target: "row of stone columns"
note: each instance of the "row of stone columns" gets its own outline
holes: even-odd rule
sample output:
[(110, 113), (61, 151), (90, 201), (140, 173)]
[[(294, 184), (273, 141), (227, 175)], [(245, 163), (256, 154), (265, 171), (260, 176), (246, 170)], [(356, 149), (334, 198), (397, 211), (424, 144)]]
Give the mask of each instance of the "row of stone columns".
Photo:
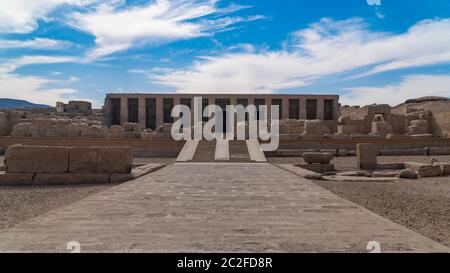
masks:
[[(140, 128), (146, 128), (146, 98), (153, 98), (150, 96), (139, 96), (135, 97), (131, 96), (120, 96), (121, 104), (120, 109), (121, 123), (128, 122), (128, 98), (138, 98), (138, 117)], [(307, 119), (307, 113), (307, 97), (303, 98), (278, 97), (272, 96), (266, 96), (264, 97), (257, 97), (261, 99), (265, 99), (265, 103), (269, 108), (269, 118), (270, 116), (270, 107), (272, 104), (272, 99), (281, 99), (282, 105), (282, 113), (281, 119), (289, 119), (289, 100), (294, 99), (299, 100), (299, 115), (300, 119)], [(155, 96), (156, 102), (156, 126), (163, 124), (163, 102), (164, 96)], [(316, 110), (317, 108), (317, 119), (322, 120), (324, 119), (324, 103), (325, 99), (312, 96), (312, 99), (317, 100)], [(225, 97), (213, 97), (205, 96), (202, 98), (208, 99), (208, 104), (214, 104), (216, 98), (227, 98)], [(238, 96), (228, 97), (231, 105), (237, 105), (237, 101), (240, 97)], [(174, 98), (174, 105), (180, 104), (181, 98), (180, 96), (167, 96), (167, 98)], [(254, 104), (255, 100), (255, 97), (241, 97), (247, 100), (248, 105)], [(335, 101), (333, 105), (333, 119), (336, 119), (337, 109), (337, 102)], [(191, 98), (191, 106), (193, 106), (194, 102), (193, 98)]]

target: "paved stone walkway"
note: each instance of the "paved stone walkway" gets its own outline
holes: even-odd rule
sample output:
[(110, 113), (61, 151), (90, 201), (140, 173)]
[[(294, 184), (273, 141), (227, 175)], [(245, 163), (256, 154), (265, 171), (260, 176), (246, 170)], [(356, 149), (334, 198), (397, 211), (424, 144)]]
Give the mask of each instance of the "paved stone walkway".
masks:
[(56, 251), (67, 252), (66, 245), (69, 241), (80, 241), (82, 252), (112, 251), (127, 252), (207, 252), (211, 251), (228, 252), (270, 252), (365, 251), (368, 241), (379, 241), (383, 251), (448, 251), (446, 247), (341, 198), (307, 180), (268, 164), (179, 163), (113, 188), (20, 224), (13, 228), (0, 233), (0, 251)]

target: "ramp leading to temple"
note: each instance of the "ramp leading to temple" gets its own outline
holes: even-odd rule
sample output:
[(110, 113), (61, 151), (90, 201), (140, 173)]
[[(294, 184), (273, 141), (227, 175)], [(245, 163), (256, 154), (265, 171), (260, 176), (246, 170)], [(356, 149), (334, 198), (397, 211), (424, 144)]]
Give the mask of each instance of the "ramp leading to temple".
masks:
[(177, 162), (216, 162), (239, 163), (237, 162), (246, 163), (259, 163), (266, 162), (266, 159), (258, 141), (254, 140), (245, 141), (235, 140), (230, 141), (228, 140), (204, 141), (198, 141), (189, 140), (184, 146), (178, 157)]

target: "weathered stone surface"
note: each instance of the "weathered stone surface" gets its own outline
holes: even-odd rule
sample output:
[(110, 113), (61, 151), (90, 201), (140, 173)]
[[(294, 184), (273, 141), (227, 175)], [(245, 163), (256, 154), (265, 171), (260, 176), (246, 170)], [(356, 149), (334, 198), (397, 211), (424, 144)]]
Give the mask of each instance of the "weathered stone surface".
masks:
[(32, 181), (32, 185), (65, 185), (86, 184), (102, 184), (109, 183), (110, 175), (109, 173), (37, 173)]
[(69, 147), (49, 146), (39, 146), (17, 145), (13, 145), (7, 148), (5, 156), (5, 163), (7, 172), (12, 173), (60, 173), (67, 172), (69, 159)]
[(328, 127), (324, 121), (320, 120), (309, 120), (305, 121), (305, 127), (304, 132), (302, 136), (305, 137), (313, 137), (317, 136), (318, 137), (322, 137), (326, 134), (327, 134), (331, 133)]
[(12, 133), (11, 131), (11, 136), (16, 137), (31, 137), (32, 135), (32, 124), (28, 122), (23, 122), (25, 123), (19, 123), (13, 126)]
[(399, 170), (397, 171), (375, 171), (372, 173), (372, 177), (375, 178), (385, 178), (394, 177), (398, 177), (401, 171)]
[(133, 157), (129, 147), (98, 147), (75, 147), (70, 151), (69, 170), (70, 173), (127, 173), (131, 172), (133, 161)]
[(9, 185), (13, 186), (18, 185), (31, 185), (34, 174), (35, 173), (10, 173), (0, 172), (0, 185)]
[(411, 135), (417, 135), (424, 134), (428, 134), (429, 130), (429, 126), (428, 121), (423, 119), (418, 119), (420, 120), (413, 120), (410, 122), (409, 131)]
[(424, 139), (431, 138), (434, 136), (431, 134), (414, 134), (410, 135), (411, 138), (416, 139)]
[(428, 149), (420, 148), (416, 148), (418, 149), (398, 149), (380, 150), (379, 153), (380, 155), (385, 156), (398, 156), (417, 155), (427, 155), (428, 153)]
[(432, 165), (419, 163), (411, 162), (405, 162), (404, 164), (406, 169), (407, 168), (412, 169), (418, 173), (419, 177), (433, 177), (440, 176), (442, 175), (442, 171), (440, 166), (438, 165)]
[(277, 166), (282, 169), (283, 169), (300, 177), (313, 180), (322, 180), (322, 174), (312, 171), (290, 164), (278, 164)]
[(430, 147), (429, 150), (429, 155), (450, 155), (450, 147)]
[(414, 170), (410, 169), (405, 169), (400, 172), (399, 177), (405, 179), (417, 179), (418, 177), (417, 173)]
[(372, 170), (377, 168), (377, 159), (378, 149), (376, 144), (368, 143), (361, 143), (357, 144), (357, 163), (359, 168)]
[(309, 164), (329, 164), (331, 161), (335, 156), (334, 154), (330, 153), (317, 153), (307, 152), (309, 153), (304, 153), (303, 156), (304, 161)]
[(400, 170), (405, 168), (405, 167), (404, 163), (394, 162), (386, 162), (382, 163), (379, 163), (377, 164), (375, 169), (380, 170)]
[(437, 162), (437, 163), (432, 164), (435, 165), (440, 166), (442, 173), (442, 175), (446, 176), (450, 175), (450, 164), (448, 163)]
[(334, 164), (300, 164), (295, 166), (315, 172), (318, 173), (320, 173), (331, 172), (335, 170), (335, 168)]

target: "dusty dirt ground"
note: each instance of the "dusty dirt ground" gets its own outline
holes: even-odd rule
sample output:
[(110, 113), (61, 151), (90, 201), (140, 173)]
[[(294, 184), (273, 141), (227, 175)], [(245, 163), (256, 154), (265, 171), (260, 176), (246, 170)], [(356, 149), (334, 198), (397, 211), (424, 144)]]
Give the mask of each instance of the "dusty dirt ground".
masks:
[[(85, 198), (110, 188), (118, 184), (109, 184), (107, 185), (76, 185), (72, 186), (68, 185), (36, 186), (0, 186), (0, 229), (11, 227), (18, 223), (25, 221), (45, 213), (53, 209), (61, 207)], [(168, 158), (136, 158), (135, 163), (154, 163), (171, 164), (176, 159)], [(3, 165), (3, 157), (0, 155), (0, 161)]]
[[(425, 178), (414, 180), (400, 180), (397, 182), (346, 182), (324, 181), (314, 181), (319, 185), (342, 197), (354, 202), (382, 216), (411, 229), (445, 245), (450, 247), (450, 176), (445, 177)], [(434, 158), (442, 162), (450, 162), (450, 156), (434, 156), (430, 157), (422, 156), (399, 156), (395, 157), (378, 157), (379, 162), (403, 162), (408, 161), (429, 163), (430, 159)], [(335, 158), (333, 162), (338, 170), (356, 169), (356, 157), (343, 157)], [(269, 161), (275, 163), (292, 163), (294, 164), (303, 163), (302, 158), (269, 158)]]

